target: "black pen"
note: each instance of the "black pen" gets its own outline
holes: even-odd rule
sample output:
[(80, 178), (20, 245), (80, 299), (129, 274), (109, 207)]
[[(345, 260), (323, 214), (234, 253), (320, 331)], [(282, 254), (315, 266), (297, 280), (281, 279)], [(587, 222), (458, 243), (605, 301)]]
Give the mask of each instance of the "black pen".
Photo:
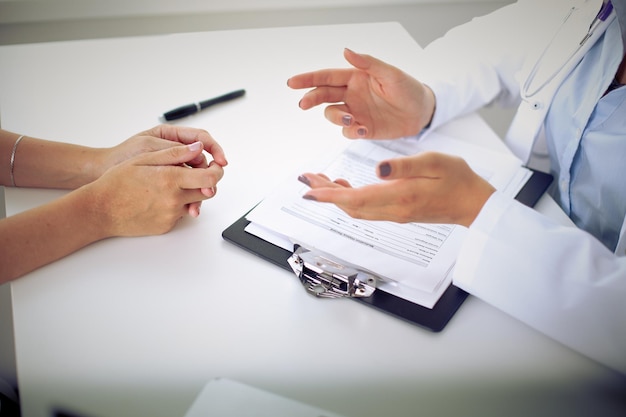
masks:
[(235, 99), (244, 95), (246, 90), (241, 89), (217, 97), (191, 104), (185, 105), (164, 113), (162, 117), (167, 121), (179, 119), (196, 113), (204, 109), (214, 105)]

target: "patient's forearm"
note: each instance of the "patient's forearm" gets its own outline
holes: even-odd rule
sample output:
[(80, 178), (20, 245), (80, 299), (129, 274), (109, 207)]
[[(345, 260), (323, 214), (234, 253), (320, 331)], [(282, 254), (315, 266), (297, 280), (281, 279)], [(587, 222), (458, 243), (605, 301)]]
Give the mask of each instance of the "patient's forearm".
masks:
[(100, 228), (101, 223), (93, 208), (88, 191), (82, 188), (66, 195), (48, 204), (0, 220), (0, 284), (17, 278), (42, 266), (57, 260), (91, 243), (106, 237), (105, 233)]
[[(30, 187), (51, 188), (74, 189), (94, 180), (98, 177), (97, 169), (101, 150), (72, 144), (50, 141), (24, 136), (15, 147), (15, 144), (20, 135), (5, 131), (0, 131), (0, 158), (3, 162), (0, 174), (0, 184), (10, 186), (14, 184), (19, 187)], [(12, 166), (9, 162), (13, 160)], [(11, 181), (11, 173), (13, 177)]]

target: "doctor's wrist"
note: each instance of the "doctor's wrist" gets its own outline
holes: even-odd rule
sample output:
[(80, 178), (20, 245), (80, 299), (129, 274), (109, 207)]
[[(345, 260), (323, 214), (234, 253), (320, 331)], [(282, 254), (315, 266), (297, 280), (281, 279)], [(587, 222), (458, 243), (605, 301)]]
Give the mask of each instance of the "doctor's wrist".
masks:
[(470, 197), (466, 198), (463, 207), (463, 213), (458, 221), (459, 224), (468, 228), (472, 226), (481, 213), (486, 204), (496, 191), (494, 187), (486, 181), (480, 181), (477, 186), (470, 195)]

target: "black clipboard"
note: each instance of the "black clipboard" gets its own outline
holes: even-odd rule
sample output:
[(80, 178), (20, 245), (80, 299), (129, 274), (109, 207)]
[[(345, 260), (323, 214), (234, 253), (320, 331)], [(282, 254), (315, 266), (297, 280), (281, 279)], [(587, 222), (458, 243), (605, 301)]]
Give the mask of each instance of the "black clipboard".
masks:
[[(352, 298), (354, 300), (434, 332), (441, 332), (468, 296), (468, 293), (451, 284), (437, 302), (432, 309), (427, 308), (378, 289), (368, 298)], [(222, 232), (222, 238), (292, 273), (292, 270), (287, 261), (292, 253), (245, 231), (245, 227), (250, 223), (246, 218), (247, 213)], [(549, 186), (552, 181), (552, 175), (538, 171), (533, 171), (531, 176), (524, 186), (517, 195), (516, 199), (529, 207), (533, 207)]]

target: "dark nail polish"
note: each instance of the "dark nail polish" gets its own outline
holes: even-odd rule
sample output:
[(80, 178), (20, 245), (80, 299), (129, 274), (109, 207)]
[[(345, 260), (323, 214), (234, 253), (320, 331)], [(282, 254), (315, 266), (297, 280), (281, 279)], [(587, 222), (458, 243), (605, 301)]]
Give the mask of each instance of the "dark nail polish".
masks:
[(379, 176), (383, 178), (389, 176), (391, 173), (391, 166), (388, 162), (384, 162), (380, 164), (378, 168), (379, 172)]
[(362, 137), (364, 137), (365, 136), (367, 132), (365, 128), (360, 128), (357, 130), (357, 134)]
[(301, 197), (306, 200), (317, 201), (317, 200), (314, 196), (306, 194), (305, 194)]
[(342, 122), (344, 126), (350, 126), (352, 121), (352, 117), (349, 115), (344, 115), (342, 118)]
[(298, 180), (308, 186), (310, 186), (310, 182), (306, 176), (302, 175), (300, 175), (299, 177), (298, 175)]

